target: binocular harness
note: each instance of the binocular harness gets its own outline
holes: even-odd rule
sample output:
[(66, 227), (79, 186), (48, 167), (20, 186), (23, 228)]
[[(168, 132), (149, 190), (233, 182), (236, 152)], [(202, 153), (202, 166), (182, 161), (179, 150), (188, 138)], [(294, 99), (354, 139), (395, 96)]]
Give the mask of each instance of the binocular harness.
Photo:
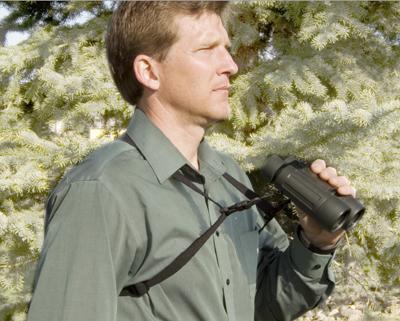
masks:
[[(125, 296), (140, 297), (149, 291), (151, 287), (163, 281), (177, 272), (189, 261), (213, 234), (227, 217), (233, 213), (245, 210), (256, 205), (265, 222), (263, 227), (258, 231), (260, 232), (277, 213), (288, 206), (290, 200), (304, 212), (310, 215), (326, 229), (332, 232), (342, 228), (349, 231), (361, 218), (365, 210), (364, 206), (356, 199), (351, 196), (338, 196), (334, 188), (311, 172), (308, 165), (291, 157), (283, 160), (277, 155), (270, 156), (261, 170), (262, 176), (267, 182), (271, 183), (285, 196), (278, 202), (272, 201), (270, 196), (260, 196), (227, 173), (222, 174), (225, 179), (248, 199), (226, 207), (222, 206), (197, 187), (192, 180), (179, 171), (174, 173), (173, 178), (181, 182), (213, 203), (218, 207), (221, 214), (215, 223), (210, 226), (207, 230), (179, 255), (165, 268), (152, 278), (124, 287), (118, 295)], [(137, 148), (135, 142), (125, 133), (119, 139)], [(193, 170), (186, 164), (182, 169)]]

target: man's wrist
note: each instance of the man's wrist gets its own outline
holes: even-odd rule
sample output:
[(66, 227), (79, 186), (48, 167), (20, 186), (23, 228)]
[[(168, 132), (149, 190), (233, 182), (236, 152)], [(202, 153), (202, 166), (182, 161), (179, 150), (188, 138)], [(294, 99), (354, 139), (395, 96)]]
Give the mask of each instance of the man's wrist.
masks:
[(315, 253), (320, 254), (333, 254), (337, 247), (339, 243), (339, 242), (333, 245), (329, 245), (321, 247), (314, 245), (305, 234), (303, 229), (301, 225), (298, 225), (297, 231), (298, 237), (301, 242), (306, 248)]

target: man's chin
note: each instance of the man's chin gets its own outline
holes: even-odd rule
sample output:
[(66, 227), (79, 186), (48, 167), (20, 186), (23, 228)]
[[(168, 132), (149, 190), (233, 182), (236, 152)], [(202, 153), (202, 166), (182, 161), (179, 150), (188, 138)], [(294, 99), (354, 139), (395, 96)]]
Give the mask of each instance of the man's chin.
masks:
[(216, 118), (221, 121), (223, 121), (229, 119), (231, 112), (232, 111), (230, 106), (228, 102), (223, 103), (225, 104), (221, 104), (221, 106), (219, 106), (218, 111), (219, 112)]
[(231, 114), (231, 109), (229, 105), (227, 105), (220, 109), (218, 115), (217, 113), (215, 118), (221, 121), (223, 121), (229, 119)]
[(210, 125), (213, 125), (219, 123), (221, 123), (228, 120), (230, 117), (230, 113), (228, 113), (224, 115), (220, 115), (212, 117), (211, 116), (208, 120), (208, 124)]
[(225, 104), (221, 105), (221, 103), (219, 106), (214, 108), (215, 109), (211, 109), (206, 118), (207, 119), (207, 123), (210, 125), (217, 123), (223, 122), (229, 119), (231, 114), (231, 109), (229, 105), (230, 104)]

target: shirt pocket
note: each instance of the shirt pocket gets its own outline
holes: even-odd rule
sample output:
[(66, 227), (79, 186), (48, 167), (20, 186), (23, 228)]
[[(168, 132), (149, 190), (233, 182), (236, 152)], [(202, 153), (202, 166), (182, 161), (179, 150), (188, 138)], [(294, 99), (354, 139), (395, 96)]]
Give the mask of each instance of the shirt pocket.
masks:
[(244, 233), (240, 235), (240, 240), (242, 256), (245, 263), (245, 271), (249, 286), (251, 299), (254, 300), (255, 294), (256, 285), (257, 269), (258, 242), (258, 237), (259, 235), (257, 230), (249, 231)]

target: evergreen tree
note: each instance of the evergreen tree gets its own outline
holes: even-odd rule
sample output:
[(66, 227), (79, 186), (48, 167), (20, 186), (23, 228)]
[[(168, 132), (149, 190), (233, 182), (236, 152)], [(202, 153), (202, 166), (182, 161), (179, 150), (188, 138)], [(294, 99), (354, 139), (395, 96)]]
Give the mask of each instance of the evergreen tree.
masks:
[[(400, 162), (400, 6), (399, 2), (262, 2), (238, 5), (231, 24), (234, 52), (244, 71), (233, 83), (233, 94), (231, 98), (233, 113), (230, 122), (216, 127), (209, 138), (217, 148), (229, 153), (250, 171), (260, 166), (268, 154), (291, 155), (309, 161), (322, 158), (350, 178), (358, 190), (358, 196), (367, 206), (367, 213), (356, 230), (347, 235), (345, 244), (339, 252), (336, 265), (339, 282), (335, 294), (331, 299), (338, 303), (330, 306), (337, 308), (350, 297), (349, 303), (363, 314), (381, 320), (387, 315), (388, 321), (399, 315), (389, 309), (399, 309), (400, 261)], [(340, 321), (346, 317), (345, 306), (338, 312)], [(314, 311), (305, 318), (310, 319)]]
[[(348, 235), (335, 264), (338, 286), (329, 306), (309, 313), (305, 320), (347, 320), (358, 313), (368, 320), (391, 320), (399, 314), (398, 290), (400, 283), (399, 203), (400, 189), (399, 181), (400, 75), (399, 56), (400, 6), (398, 2), (262, 2), (235, 4), (229, 26), (232, 37), (232, 51), (241, 68), (240, 74), (234, 79), (231, 100), (233, 111), (231, 120), (213, 127), (208, 138), (215, 147), (232, 155), (252, 174), (268, 154), (293, 155), (309, 161), (322, 158), (348, 176), (357, 188), (359, 197), (367, 206), (367, 213), (355, 230)], [(116, 136), (127, 124), (133, 109), (118, 94), (109, 74), (104, 52), (104, 33), (113, 6), (104, 2), (53, 2), (6, 3), (12, 11), (3, 26), (7, 30), (27, 30), (31, 32), (30, 38), (17, 46), (0, 48), (0, 320), (24, 320), (26, 305), (30, 298), (33, 274), (43, 238), (43, 216), (46, 196), (69, 167), (80, 161), (87, 153)], [(93, 17), (83, 25), (72, 23), (83, 11)]]
[[(15, 24), (29, 17), (29, 11), (43, 12), (32, 16), (36, 18), (19, 29), (31, 31), (31, 38), (16, 46), (0, 48), (0, 270), (0, 320), (24, 320), (26, 305), (30, 299), (34, 268), (39, 255), (43, 238), (44, 205), (47, 195), (68, 168), (78, 162), (91, 150), (108, 140), (126, 125), (132, 112), (132, 107), (127, 105), (118, 94), (110, 77), (104, 52), (104, 35), (108, 17), (111, 11), (98, 2), (75, 2), (59, 4), (52, 14), (47, 10), (42, 11), (42, 6), (50, 7), (54, 4), (37, 2), (27, 9), (24, 3), (11, 3), (14, 8), (9, 17), (11, 30), (16, 30)], [(95, 13), (92, 19), (81, 26), (71, 23), (72, 18), (79, 16), (83, 12)], [(103, 137), (90, 140), (90, 129), (104, 128)], [(101, 10), (93, 8), (102, 6)]]

